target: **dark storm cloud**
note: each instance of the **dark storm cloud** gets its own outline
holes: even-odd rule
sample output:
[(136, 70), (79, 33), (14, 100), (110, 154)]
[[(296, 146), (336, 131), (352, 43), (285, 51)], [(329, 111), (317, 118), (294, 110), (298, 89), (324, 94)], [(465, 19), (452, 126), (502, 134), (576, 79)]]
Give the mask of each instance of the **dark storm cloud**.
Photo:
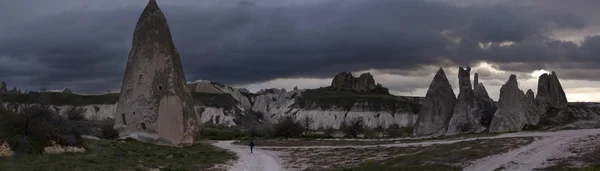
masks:
[[(449, 63), (466, 64), (484, 60), (496, 62), (501, 66), (521, 62), (526, 63), (544, 61), (549, 64), (572, 58), (583, 62), (596, 59), (590, 57), (598, 48), (598, 41), (594, 38), (587, 39), (581, 47), (571, 43), (549, 39), (544, 35), (555, 29), (580, 29), (586, 27), (586, 23), (578, 17), (569, 14), (539, 13), (524, 13), (530, 8), (498, 5), (492, 6), (460, 7), (445, 3), (410, 0), (374, 0), (370, 1), (330, 1), (306, 5), (270, 6), (253, 3), (242, 3), (238, 6), (202, 7), (161, 5), (169, 22), (175, 43), (182, 58), (188, 80), (202, 79), (219, 81), (229, 84), (244, 84), (285, 77), (305, 77), (322, 78), (331, 77), (341, 71), (353, 71), (371, 69), (411, 70), (430, 65), (440, 65)], [(89, 92), (103, 92), (109, 89), (118, 89), (129, 51), (133, 29), (142, 9), (136, 6), (113, 10), (71, 10), (37, 20), (25, 25), (0, 26), (0, 58), (24, 66), (1, 70), (0, 77), (10, 83), (31, 86), (45, 83), (55, 88), (74, 87), (74, 91)], [(478, 42), (493, 42), (489, 49), (480, 49)], [(505, 41), (518, 42), (511, 46), (502, 47), (498, 44)], [(463, 38), (459, 44), (454, 43), (453, 38)], [(524, 66), (512, 70), (527, 70), (531, 68)]]

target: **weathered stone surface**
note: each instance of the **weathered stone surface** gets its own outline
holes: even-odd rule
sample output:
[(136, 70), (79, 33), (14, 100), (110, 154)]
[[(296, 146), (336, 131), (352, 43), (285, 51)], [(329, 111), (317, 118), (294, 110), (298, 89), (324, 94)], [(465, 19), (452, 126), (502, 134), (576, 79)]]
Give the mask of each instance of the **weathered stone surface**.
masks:
[(479, 84), (475, 85), (474, 92), (475, 100), (479, 110), (478, 109), (479, 114), (478, 114), (481, 125), (485, 127), (489, 127), (490, 124), (494, 114), (496, 112), (497, 108), (496, 103), (489, 96), (485, 87), (482, 83), (477, 83)]
[(451, 117), (457, 100), (452, 88), (442, 68), (440, 68), (434, 77), (427, 92), (425, 99), (421, 108), (416, 122), (413, 128), (413, 136), (436, 136), (443, 135), (448, 127), (448, 123)]
[(0, 140), (0, 157), (9, 157), (14, 155), (15, 154), (12, 150), (10, 146), (7, 142)]
[(239, 91), (243, 89), (236, 89), (218, 82), (209, 81), (203, 80), (197, 80), (197, 81), (189, 83), (188, 84), (190, 91), (195, 92), (211, 93), (222, 94), (230, 94), (235, 100), (239, 102), (241, 106), (245, 109), (250, 109), (252, 106), (248, 98), (243, 95), (243, 94)]
[(115, 128), (119, 133), (121, 138), (131, 138), (152, 143), (168, 145), (192, 145), (195, 138), (197, 130), (195, 112), (193, 106), (193, 100), (186, 82), (180, 57), (173, 43), (167, 21), (155, 0), (150, 0), (139, 19), (134, 32), (133, 41), (124, 76), (116, 112)]
[(537, 94), (536, 99), (540, 104), (540, 109), (546, 109), (549, 107), (551, 107), (559, 109), (563, 109), (567, 107), (567, 101), (565, 93), (555, 72), (553, 71), (550, 75), (546, 74), (542, 74), (539, 78), (538, 83), (538, 90)]
[(476, 87), (479, 83), (478, 77), (478, 73), (475, 73), (474, 76), (474, 80), (473, 87)]
[(530, 88), (525, 95), (522, 102), (524, 110), (525, 113), (524, 113), (527, 120), (527, 124), (534, 125), (536, 125), (538, 122), (540, 118), (540, 114), (537, 107), (536, 101), (534, 97), (534, 93)]
[(516, 75), (511, 75), (508, 81), (501, 87), (499, 100), (498, 104), (498, 108), (492, 119), (489, 130), (491, 132), (499, 132), (520, 131), (527, 122), (527, 120), (525, 117), (525, 109), (523, 103), (524, 95), (523, 91), (519, 89), (517, 80)]
[(454, 107), (452, 116), (448, 124), (448, 128), (445, 134), (448, 135), (453, 135), (457, 134), (464, 133), (480, 132), (484, 130), (479, 121), (480, 115), (478, 106), (476, 103), (472, 87), (470, 80), (470, 74), (471, 68), (467, 67), (465, 70), (463, 67), (459, 67), (458, 75), (459, 83), (459, 94), (457, 102)]
[(332, 82), (331, 87), (338, 91), (350, 91), (365, 92), (369, 92), (375, 89), (376, 85), (373, 77), (370, 73), (366, 73), (362, 74), (357, 78), (353, 76), (350, 72), (341, 72), (335, 76)]

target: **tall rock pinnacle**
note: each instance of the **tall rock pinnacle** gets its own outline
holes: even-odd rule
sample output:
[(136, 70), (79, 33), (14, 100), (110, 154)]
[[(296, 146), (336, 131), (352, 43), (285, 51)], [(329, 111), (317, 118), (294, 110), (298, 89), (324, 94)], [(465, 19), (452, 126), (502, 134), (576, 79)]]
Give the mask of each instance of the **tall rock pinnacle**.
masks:
[(567, 104), (567, 100), (565, 94), (565, 93), (555, 72), (553, 71), (550, 75), (546, 74), (539, 75), (538, 84), (538, 90), (537, 94), (536, 99), (540, 104), (542, 108), (551, 107), (555, 108), (560, 109), (566, 108)]
[(479, 110), (478, 109), (479, 114), (478, 114), (481, 125), (485, 127), (489, 127), (490, 124), (494, 114), (496, 112), (497, 108), (497, 107), (494, 101), (489, 96), (487, 91), (485, 87), (482, 83), (478, 81), (478, 75), (479, 74), (475, 73), (475, 81), (473, 82), (478, 83), (473, 86), (475, 86), (473, 90), (476, 102)]
[(421, 109), (419, 112), (417, 120), (413, 128), (413, 136), (436, 136), (443, 135), (447, 129), (449, 120), (452, 117), (453, 109), (456, 103), (456, 97), (443, 69), (441, 67), (434, 77), (427, 92), (426, 96)]
[(525, 112), (526, 107), (523, 103), (525, 96), (524, 92), (519, 89), (517, 80), (516, 75), (511, 75), (508, 81), (501, 87), (499, 100), (498, 103), (498, 108), (492, 119), (489, 130), (491, 132), (499, 132), (520, 131), (526, 123), (528, 123)]
[(197, 129), (195, 112), (193, 108), (193, 100), (187, 85), (180, 57), (174, 45), (167, 21), (157, 4), (155, 0), (150, 0), (140, 17), (135, 29), (132, 45), (122, 83), (121, 92), (117, 106), (115, 127), (121, 138), (128, 137), (146, 142), (169, 145), (192, 145), (195, 138)]
[(459, 88), (460, 90), (457, 102), (454, 108), (452, 116), (448, 124), (446, 135), (453, 135), (463, 133), (482, 132), (484, 128), (479, 121), (480, 118), (478, 105), (476, 103), (475, 98), (471, 84), (470, 78), (470, 74), (471, 68), (467, 67), (465, 70), (463, 67), (459, 67), (458, 75), (459, 81)]

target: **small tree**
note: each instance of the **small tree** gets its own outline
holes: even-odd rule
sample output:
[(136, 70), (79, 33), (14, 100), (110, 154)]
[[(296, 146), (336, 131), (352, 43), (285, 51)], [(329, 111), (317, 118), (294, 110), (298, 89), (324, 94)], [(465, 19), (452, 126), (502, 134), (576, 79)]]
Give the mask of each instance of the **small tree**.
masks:
[(0, 91), (3, 92), (8, 92), (7, 86), (5, 82), (2, 82), (1, 85)]
[(354, 138), (356, 138), (359, 134), (363, 133), (365, 129), (364, 128), (363, 120), (365, 120), (361, 117), (355, 117), (357, 118), (353, 118), (347, 121), (342, 122), (342, 123), (340, 127), (341, 131), (343, 131), (346, 135), (347, 136), (351, 136)]
[(290, 137), (297, 137), (301, 135), (303, 131), (303, 126), (298, 122), (296, 122), (292, 116), (289, 116), (281, 118), (275, 126), (275, 135), (278, 136), (285, 137), (286, 139)]
[(307, 114), (307, 116), (301, 119), (300, 122), (302, 125), (304, 129), (305, 134), (306, 133), (309, 132), (310, 128), (314, 122), (314, 120), (310, 117)]
[(75, 107), (69, 107), (66, 111), (66, 115), (68, 120), (75, 121), (79, 121), (84, 120), (86, 119), (84, 114), (87, 110), (85, 108)]
[(72, 90), (69, 88), (65, 88), (63, 91), (63, 93), (68, 94), (72, 94)]

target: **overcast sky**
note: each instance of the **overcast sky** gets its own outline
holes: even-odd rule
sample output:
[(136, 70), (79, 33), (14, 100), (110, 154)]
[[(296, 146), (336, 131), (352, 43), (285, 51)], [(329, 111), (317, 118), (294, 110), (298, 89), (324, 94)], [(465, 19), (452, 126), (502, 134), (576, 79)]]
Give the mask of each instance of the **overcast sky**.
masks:
[[(441, 66), (457, 91), (457, 66), (472, 66), (473, 72), (478, 72), (490, 95), (497, 100), (500, 86), (507, 80), (510, 74), (517, 74), (521, 89), (536, 89), (539, 74), (549, 71), (556, 71), (570, 101), (600, 101), (600, 34), (600, 16), (596, 12), (600, 2), (596, 0), (565, 1), (561, 0), (315, 0), (157, 0), (168, 20), (176, 46), (181, 56), (187, 80), (211, 80), (256, 91), (263, 88), (312, 88), (330, 85), (332, 77), (339, 72), (371, 72), (377, 82), (389, 88), (393, 94), (424, 96), (434, 74)], [(71, 88), (74, 92), (90, 94), (119, 90), (132, 41), (133, 29), (148, 0), (53, 0), (22, 0), (18, 1), (0, 0), (0, 80), (24, 90), (36, 90), (44, 84), (53, 89)]]

